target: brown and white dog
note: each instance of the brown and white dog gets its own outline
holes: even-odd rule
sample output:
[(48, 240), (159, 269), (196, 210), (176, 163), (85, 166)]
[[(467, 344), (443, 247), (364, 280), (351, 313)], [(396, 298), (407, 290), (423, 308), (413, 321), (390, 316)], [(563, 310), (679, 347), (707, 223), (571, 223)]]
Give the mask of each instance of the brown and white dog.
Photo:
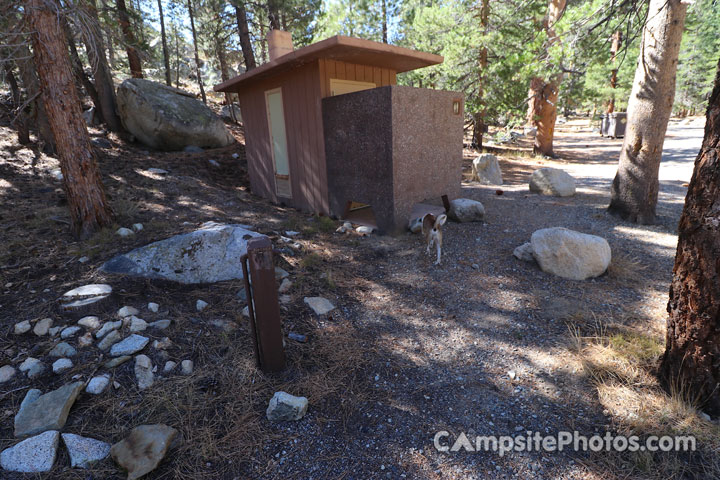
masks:
[(427, 245), (426, 252), (431, 253), (430, 249), (434, 245), (437, 252), (437, 259), (434, 265), (439, 265), (441, 261), (443, 235), (441, 227), (447, 222), (447, 217), (444, 213), (436, 217), (429, 213), (422, 217), (422, 232), (426, 240)]

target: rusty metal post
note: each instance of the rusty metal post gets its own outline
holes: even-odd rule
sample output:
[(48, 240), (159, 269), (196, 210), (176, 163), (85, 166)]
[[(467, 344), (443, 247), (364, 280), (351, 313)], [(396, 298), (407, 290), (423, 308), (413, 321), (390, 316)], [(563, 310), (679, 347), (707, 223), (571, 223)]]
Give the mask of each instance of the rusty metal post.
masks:
[[(273, 249), (270, 240), (266, 237), (257, 237), (249, 240), (247, 244), (247, 255), (242, 258), (251, 328), (253, 336), (255, 353), (258, 365), (264, 372), (274, 372), (282, 370), (285, 366), (285, 359), (280, 319), (280, 313), (273, 259)], [(249, 265), (249, 274), (245, 263), (246, 259)]]

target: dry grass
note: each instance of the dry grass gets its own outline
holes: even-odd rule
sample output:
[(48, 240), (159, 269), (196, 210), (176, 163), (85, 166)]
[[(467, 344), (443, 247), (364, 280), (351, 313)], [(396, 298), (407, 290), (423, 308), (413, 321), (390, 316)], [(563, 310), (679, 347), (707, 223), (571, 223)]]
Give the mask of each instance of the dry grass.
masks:
[(638, 281), (643, 277), (643, 272), (646, 268), (641, 258), (623, 251), (614, 251), (612, 254), (612, 259), (607, 271), (607, 275), (627, 286), (633, 285), (637, 285)]
[(656, 479), (685, 478), (720, 478), (720, 467), (717, 463), (715, 452), (720, 451), (720, 426), (703, 418), (695, 400), (685, 395), (682, 389), (676, 389), (669, 394), (662, 389), (655, 375), (655, 366), (664, 349), (664, 341), (662, 337), (618, 326), (599, 324), (587, 336), (578, 328), (571, 329), (575, 348), (585, 372), (595, 385), (599, 401), (612, 421), (612, 426), (617, 434), (634, 435), (645, 438), (651, 435), (694, 436), (697, 441), (697, 452), (612, 452), (597, 456), (594, 460), (608, 470), (616, 473), (620, 479), (626, 477)]
[[(343, 429), (359, 402), (367, 399), (366, 386), (359, 382), (358, 372), (365, 366), (367, 356), (357, 332), (345, 322), (314, 331), (308, 344), (289, 343), (286, 349), (288, 368), (280, 375), (266, 375), (257, 369), (245, 333), (219, 334), (210, 340), (195, 344), (196, 371), (190, 376), (174, 376), (158, 381), (149, 389), (139, 393), (132, 378), (132, 361), (114, 370), (115, 379), (125, 386), (114, 392), (77, 405), (72, 418), (83, 419), (83, 423), (70, 426), (67, 430), (78, 434), (118, 441), (134, 426), (149, 423), (165, 423), (180, 431), (179, 440), (155, 473), (156, 477), (183, 480), (239, 478), (251, 471), (250, 463), (262, 470), (264, 462), (271, 466), (273, 460), (264, 447), (270, 444), (278, 445), (293, 439), (285, 435), (279, 435), (265, 417), (268, 399), (278, 390), (308, 397), (310, 405), (310, 416), (319, 412), (333, 412), (331, 418), (316, 416), (314, 421), (329, 421)], [(89, 470), (94, 478), (120, 478), (117, 470), (109, 459)], [(87, 478), (88, 473), (58, 469), (52, 478), (65, 479)]]

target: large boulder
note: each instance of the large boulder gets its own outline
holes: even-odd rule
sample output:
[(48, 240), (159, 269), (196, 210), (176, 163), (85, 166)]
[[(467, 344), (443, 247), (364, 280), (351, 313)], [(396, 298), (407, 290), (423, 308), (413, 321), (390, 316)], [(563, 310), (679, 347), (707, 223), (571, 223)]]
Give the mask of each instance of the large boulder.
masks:
[(102, 266), (100, 270), (110, 273), (155, 279), (170, 280), (185, 284), (210, 283), (243, 278), (240, 259), (247, 251), (247, 241), (254, 237), (262, 237), (262, 235), (249, 230), (247, 226), (210, 223), (204, 224), (201, 229), (185, 234), (178, 235), (141, 247), (111, 259)]
[(117, 96), (118, 112), (125, 128), (141, 142), (153, 148), (164, 150), (183, 150), (186, 146), (191, 145), (207, 148), (223, 147), (232, 144), (235, 140), (222, 121), (216, 114), (200, 101), (177, 89), (147, 80), (134, 78), (126, 80), (118, 87)]
[(455, 221), (463, 223), (466, 222), (478, 222), (483, 221), (485, 213), (484, 207), (482, 203), (471, 199), (459, 198), (460, 199), (455, 199), (450, 202), (450, 208), (448, 212), (448, 216)]
[(234, 110), (235, 118), (238, 122), (242, 122), (242, 115), (241, 110), (239, 105), (233, 103), (231, 108), (231, 105), (225, 105), (222, 107), (220, 115), (223, 120), (228, 121), (233, 121), (232, 114)]
[(472, 163), (472, 180), (477, 181), (483, 184), (492, 185), (503, 185), (503, 180), (501, 170), (496, 156), (488, 153), (484, 153), (475, 158)]
[(571, 280), (583, 280), (601, 275), (606, 271), (611, 261), (611, 250), (607, 241), (601, 237), (582, 233), (560, 227), (536, 230), (531, 237), (532, 254), (543, 271)]
[(545, 195), (565, 197), (574, 195), (576, 191), (575, 181), (573, 177), (563, 170), (549, 167), (545, 167), (534, 171), (531, 176), (529, 187), (529, 191)]

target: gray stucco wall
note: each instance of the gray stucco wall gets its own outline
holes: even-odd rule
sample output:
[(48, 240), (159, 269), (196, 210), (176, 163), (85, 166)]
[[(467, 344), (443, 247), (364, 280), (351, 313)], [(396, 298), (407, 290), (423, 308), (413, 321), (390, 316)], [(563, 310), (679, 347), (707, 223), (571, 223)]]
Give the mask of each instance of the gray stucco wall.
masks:
[[(459, 197), (461, 178), (463, 121), (461, 93), (396, 86), (387, 86), (344, 95), (325, 98), (322, 105), (330, 207), (331, 215), (343, 216), (348, 200), (371, 204), (381, 233), (397, 233), (406, 228), (413, 205), (426, 200), (438, 202), (443, 194), (451, 199)], [(460, 111), (456, 115), (453, 110), (453, 101), (460, 101)]]

